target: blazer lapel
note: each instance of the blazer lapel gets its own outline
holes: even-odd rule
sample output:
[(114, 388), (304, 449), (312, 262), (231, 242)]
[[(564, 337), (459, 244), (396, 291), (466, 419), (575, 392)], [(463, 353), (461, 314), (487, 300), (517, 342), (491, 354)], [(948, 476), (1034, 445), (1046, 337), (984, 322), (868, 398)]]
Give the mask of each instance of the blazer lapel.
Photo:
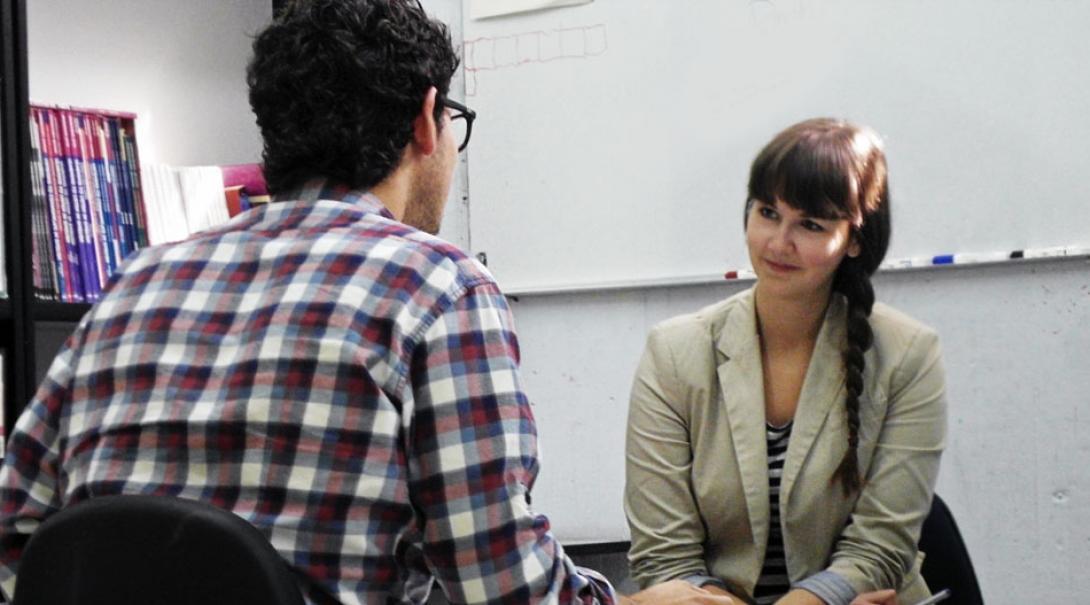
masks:
[(808, 367), (795, 416), (782, 478), (781, 504), (788, 502), (795, 481), (831, 410), (841, 410), (844, 397), (844, 374), (842, 358), (842, 349), (845, 336), (846, 306), (841, 296), (834, 294), (831, 299)]
[(720, 360), (717, 372), (736, 457), (739, 467), (753, 538), (762, 556), (766, 545), (769, 520), (769, 497), (767, 452), (764, 407), (763, 378), (752, 291), (748, 295), (739, 297), (740, 304), (731, 308), (720, 333), (716, 339)]

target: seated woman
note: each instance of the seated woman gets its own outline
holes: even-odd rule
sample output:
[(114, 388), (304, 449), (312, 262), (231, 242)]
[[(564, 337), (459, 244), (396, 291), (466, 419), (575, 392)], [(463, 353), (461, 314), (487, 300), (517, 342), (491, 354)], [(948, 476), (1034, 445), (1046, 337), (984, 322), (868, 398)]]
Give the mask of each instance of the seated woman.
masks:
[(759, 154), (752, 165), (745, 209), (745, 237), (757, 281), (752, 288), (699, 311), (663, 322), (652, 330), (633, 384), (628, 424), (625, 505), (632, 536), (629, 557), (634, 578), (644, 587), (679, 578), (761, 604), (914, 603), (930, 594), (919, 573), (918, 537), (931, 500), (945, 437), (944, 376), (936, 334), (926, 326), (875, 300), (870, 278), (884, 258), (891, 232), (885, 157), (880, 139), (869, 129), (834, 119), (813, 119), (781, 131)]

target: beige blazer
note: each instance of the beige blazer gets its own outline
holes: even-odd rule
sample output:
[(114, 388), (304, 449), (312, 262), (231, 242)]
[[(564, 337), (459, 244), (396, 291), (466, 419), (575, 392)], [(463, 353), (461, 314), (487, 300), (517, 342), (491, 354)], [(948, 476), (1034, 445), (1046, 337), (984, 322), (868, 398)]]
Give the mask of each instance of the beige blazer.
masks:
[[(739, 596), (752, 594), (764, 559), (770, 520), (762, 369), (752, 289), (694, 313), (669, 320), (652, 329), (633, 384), (627, 432), (625, 508), (633, 540), (629, 557), (634, 578), (642, 587), (697, 573), (722, 578)], [(866, 353), (865, 388), (860, 408), (859, 459), (866, 483), (860, 493), (846, 499), (832, 478), (848, 444), (841, 351), (846, 341), (846, 302), (835, 294), (825, 316), (802, 388), (783, 471), (780, 502), (787, 567), (792, 584), (828, 568), (845, 578), (857, 592), (897, 586), (902, 603), (914, 603), (930, 594), (919, 573), (918, 538), (931, 498), (946, 434), (944, 376), (937, 337), (931, 329), (884, 305), (876, 304), (870, 320), (875, 334), (874, 346)]]

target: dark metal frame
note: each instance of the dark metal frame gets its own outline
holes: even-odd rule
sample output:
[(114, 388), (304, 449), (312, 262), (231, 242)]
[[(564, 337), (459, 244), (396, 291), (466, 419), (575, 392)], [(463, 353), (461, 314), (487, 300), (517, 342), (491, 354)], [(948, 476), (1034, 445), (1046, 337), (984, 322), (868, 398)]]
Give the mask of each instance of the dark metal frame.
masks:
[(30, 273), (31, 244), (29, 206), (30, 196), (27, 63), (26, 56), (26, 0), (3, 0), (0, 6), (0, 26), (2, 30), (0, 98), (0, 142), (3, 158), (3, 214), (5, 253), (9, 297), (0, 344), (6, 351), (4, 362), (4, 399), (3, 422), (6, 435), (26, 402), (35, 379), (32, 359), (34, 354), (33, 327), (29, 321), (32, 298), (32, 279)]

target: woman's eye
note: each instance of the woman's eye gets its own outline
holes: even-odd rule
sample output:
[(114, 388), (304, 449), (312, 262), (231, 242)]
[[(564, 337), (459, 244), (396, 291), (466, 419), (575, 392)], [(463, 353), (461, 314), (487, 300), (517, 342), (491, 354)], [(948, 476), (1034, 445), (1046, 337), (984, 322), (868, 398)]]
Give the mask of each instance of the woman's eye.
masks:
[(766, 206), (760, 206), (759, 209), (759, 213), (763, 218), (770, 219), (774, 219), (778, 216), (776, 212), (772, 209)]
[(805, 229), (809, 231), (816, 232), (821, 232), (825, 230), (823, 226), (815, 222), (810, 220), (805, 220), (802, 224)]

